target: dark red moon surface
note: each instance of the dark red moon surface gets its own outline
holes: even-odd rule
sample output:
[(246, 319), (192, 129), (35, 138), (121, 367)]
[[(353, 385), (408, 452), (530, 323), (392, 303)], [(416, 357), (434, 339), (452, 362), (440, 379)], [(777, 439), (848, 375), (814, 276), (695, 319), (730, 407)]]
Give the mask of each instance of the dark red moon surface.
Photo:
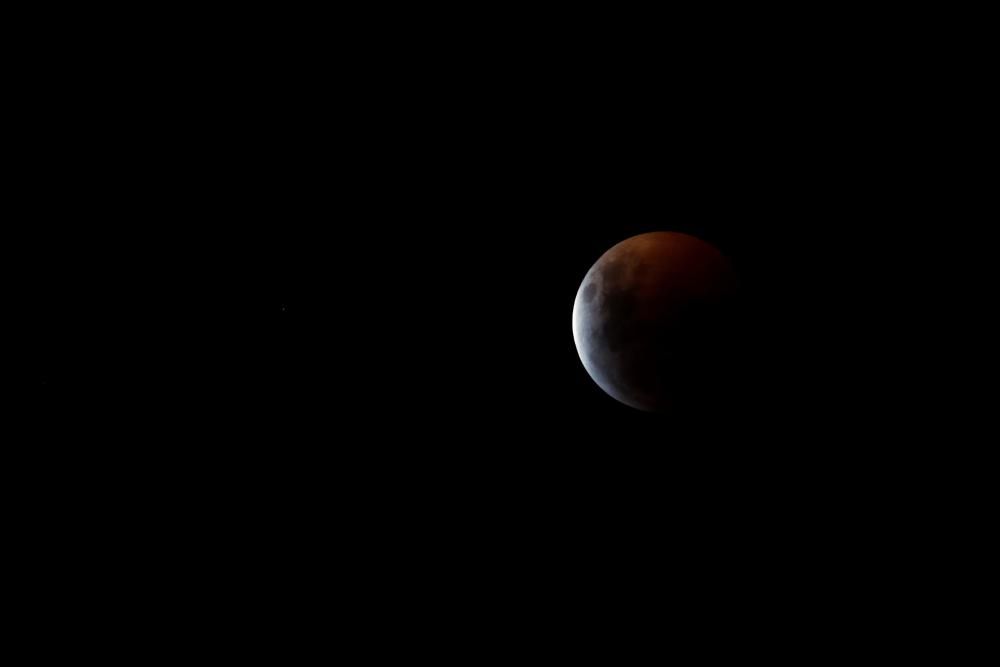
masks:
[(739, 282), (730, 261), (713, 245), (690, 235), (672, 232), (654, 232), (633, 237), (613, 247), (598, 260), (583, 280), (576, 298), (573, 315), (573, 333), (579, 355), (590, 376), (609, 396), (640, 410), (669, 412), (688, 409), (701, 409), (726, 392), (725, 362)]

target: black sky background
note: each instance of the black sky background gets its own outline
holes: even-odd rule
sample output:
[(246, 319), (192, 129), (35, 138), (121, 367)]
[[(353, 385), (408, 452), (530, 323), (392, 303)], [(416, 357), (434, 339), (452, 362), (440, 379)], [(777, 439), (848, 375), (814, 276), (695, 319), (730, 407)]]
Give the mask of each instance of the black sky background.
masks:
[[(490, 23), (438, 39), (399, 20), (306, 35), (297, 21), (259, 32), (212, 28), (180, 50), (121, 43), (92, 59), (46, 61), (45, 93), (25, 97), (33, 147), (17, 178), (28, 198), (17, 283), (35, 425), (53, 444), (24, 451), (21, 469), (148, 526), (192, 516), (185, 530), (220, 554), (257, 543), (260, 554), (300, 556), (302, 584), (331, 553), (383, 594), (431, 595), (428, 581), (489, 578), (488, 589), (588, 610), (625, 588), (675, 586), (708, 610), (713, 595), (759, 599), (770, 580), (807, 580), (827, 590), (858, 583), (854, 545), (887, 555), (898, 535), (934, 521), (943, 496), (970, 506), (981, 485), (960, 483), (984, 451), (968, 441), (967, 418), (989, 395), (965, 396), (961, 375), (986, 366), (981, 319), (990, 264), (957, 220), (975, 219), (965, 195), (983, 176), (960, 174), (947, 146), (963, 142), (960, 124), (943, 123), (946, 140), (926, 131), (932, 58), (854, 58), (816, 30), (784, 33), (780, 42), (742, 28), (737, 19), (640, 32), (634, 22), (573, 25), (539, 19), (514, 32)], [(713, 243), (734, 261), (743, 283), (743, 311), (719, 401), (686, 414), (651, 416), (616, 404), (588, 378), (573, 348), (570, 313), (580, 280), (604, 250), (632, 235), (656, 230), (686, 231)], [(71, 532), (84, 517), (50, 496), (42, 504)], [(220, 555), (217, 567), (235, 591), (243, 566)], [(887, 578), (905, 568), (886, 555)]]

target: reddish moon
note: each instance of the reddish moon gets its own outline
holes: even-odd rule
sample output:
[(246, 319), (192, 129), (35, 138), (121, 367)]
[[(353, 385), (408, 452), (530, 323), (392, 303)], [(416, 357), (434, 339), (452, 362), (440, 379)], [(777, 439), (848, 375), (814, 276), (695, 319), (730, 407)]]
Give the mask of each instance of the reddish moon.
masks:
[(579, 355), (589, 375), (605, 392), (622, 403), (641, 410), (663, 412), (703, 408), (724, 393), (725, 368), (738, 283), (732, 264), (715, 246), (694, 236), (673, 232), (654, 232), (630, 238), (608, 250), (588, 272), (578, 291), (573, 311), (573, 333)]

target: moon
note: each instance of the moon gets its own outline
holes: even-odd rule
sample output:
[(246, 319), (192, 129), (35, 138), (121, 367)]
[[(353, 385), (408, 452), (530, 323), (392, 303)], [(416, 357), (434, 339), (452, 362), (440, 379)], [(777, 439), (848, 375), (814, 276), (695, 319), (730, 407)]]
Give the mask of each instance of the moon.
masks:
[(675, 232), (653, 232), (629, 238), (607, 251), (586, 274), (575, 299), (572, 324), (576, 347), (584, 367), (594, 381), (611, 397), (638, 410), (657, 412), (674, 412), (701, 409), (719, 402), (726, 392), (728, 361), (732, 350), (733, 320), (739, 285), (732, 263), (713, 245), (694, 236)]

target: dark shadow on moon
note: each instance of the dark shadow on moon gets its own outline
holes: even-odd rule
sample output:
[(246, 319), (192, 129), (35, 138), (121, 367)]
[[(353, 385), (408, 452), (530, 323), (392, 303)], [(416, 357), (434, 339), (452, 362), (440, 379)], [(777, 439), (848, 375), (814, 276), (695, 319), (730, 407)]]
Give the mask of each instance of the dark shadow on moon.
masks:
[(643, 410), (666, 411), (685, 409), (714, 400), (711, 396), (719, 394), (728, 351), (726, 332), (732, 330), (736, 288), (735, 274), (727, 261), (715, 248), (693, 237), (669, 233), (651, 238), (632, 239), (609, 251), (588, 273), (574, 309), (574, 328), (578, 350), (590, 374), (600, 387), (621, 402)]

